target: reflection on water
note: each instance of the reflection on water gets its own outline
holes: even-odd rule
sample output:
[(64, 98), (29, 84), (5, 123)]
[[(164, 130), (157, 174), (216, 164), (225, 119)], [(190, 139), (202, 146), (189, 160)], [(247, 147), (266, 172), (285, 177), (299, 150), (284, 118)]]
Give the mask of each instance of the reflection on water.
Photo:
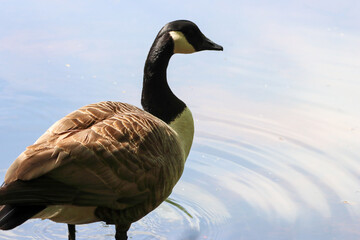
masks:
[[(6, 169), (16, 157), (54, 122), (68, 113), (86, 104), (106, 100), (122, 101), (138, 105), (144, 59), (155, 34), (165, 22), (178, 18), (192, 18), (207, 35), (226, 48), (222, 53), (203, 53), (175, 56), (168, 67), (170, 84), (175, 93), (187, 103), (194, 115), (196, 131), (194, 142), (183, 176), (167, 202), (132, 226), (129, 233), (130, 239), (192, 240), (198, 239), (266, 240), (311, 239), (321, 240), (336, 239), (356, 240), (360, 238), (360, 110), (358, 106), (360, 87), (359, 35), (356, 31), (360, 21), (355, 7), (348, 3), (339, 4), (332, 1), (302, 1), (298, 3), (281, 1), (271, 4), (264, 1), (251, 4), (222, 1), (210, 6), (201, 1), (189, 2), (191, 9), (169, 2), (165, 12), (163, 4), (153, 5), (112, 1), (107, 4), (91, 2), (86, 6), (76, 1), (29, 1), (18, 4), (8, 1), (0, 10), (0, 21), (10, 23), (0, 34), (0, 150), (1, 154), (0, 169)], [(67, 239), (67, 228), (65, 224), (56, 224), (50, 221), (32, 220), (11, 231), (0, 232), (0, 239)], [(77, 226), (77, 239), (113, 239), (114, 228), (101, 223)], [(154, 9), (154, 15), (144, 9)]]

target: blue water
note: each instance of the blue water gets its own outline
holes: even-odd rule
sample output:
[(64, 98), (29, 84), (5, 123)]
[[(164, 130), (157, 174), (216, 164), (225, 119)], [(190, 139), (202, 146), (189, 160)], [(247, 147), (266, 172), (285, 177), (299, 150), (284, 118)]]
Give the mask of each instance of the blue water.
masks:
[[(128, 3), (120, 1), (30, 1), (2, 1), (0, 9), (0, 160), (1, 178), (13, 160), (54, 122), (68, 113), (84, 105), (105, 100), (116, 100), (140, 106), (140, 100), (143, 65), (149, 48), (158, 30), (168, 21), (183, 18), (193, 20), (210, 39), (224, 46), (224, 52), (203, 52), (190, 55), (177, 55), (170, 61), (168, 72), (169, 83), (174, 92), (187, 103), (195, 118), (195, 139), (183, 176), (171, 195), (172, 204), (167, 202), (132, 226), (129, 232), (130, 239), (149, 239), (278, 240), (339, 239), (354, 240), (360, 238), (360, 110), (358, 106), (360, 89), (359, 6), (358, 1), (290, 1), (269, 2), (261, 0), (250, 3), (245, 1), (231, 2), (187, 1), (172, 3), (161, 1), (154, 3), (142, 1)], [(67, 239), (66, 224), (56, 224), (50, 221), (32, 220), (11, 231), (0, 232), (0, 239)], [(100, 223), (77, 226), (77, 239), (113, 239), (114, 228)]]

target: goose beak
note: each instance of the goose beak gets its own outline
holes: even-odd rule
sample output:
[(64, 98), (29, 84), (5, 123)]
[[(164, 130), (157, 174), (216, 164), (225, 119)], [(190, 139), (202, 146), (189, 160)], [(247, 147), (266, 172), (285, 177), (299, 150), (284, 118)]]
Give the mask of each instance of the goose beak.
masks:
[(222, 46), (215, 43), (209, 39), (204, 36), (204, 41), (201, 47), (200, 51), (203, 50), (210, 50), (223, 51), (223, 47)]

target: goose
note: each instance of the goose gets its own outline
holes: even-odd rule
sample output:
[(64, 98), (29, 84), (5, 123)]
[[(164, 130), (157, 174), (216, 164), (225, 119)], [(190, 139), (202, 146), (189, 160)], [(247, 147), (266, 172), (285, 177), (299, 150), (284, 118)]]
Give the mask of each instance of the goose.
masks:
[(193, 141), (194, 125), (192, 115), (186, 104), (174, 95), (167, 82), (166, 72), (169, 61), (174, 53), (192, 53), (204, 50), (215, 50), (222, 51), (223, 47), (209, 40), (192, 21), (178, 20), (167, 23), (158, 33), (150, 49), (145, 63), (141, 101), (144, 110), (126, 103), (108, 101), (87, 105), (69, 114), (55, 123), (32, 145), (26, 148), (7, 170), (4, 182), (0, 189), (0, 230), (10, 230), (33, 218), (48, 219), (58, 223), (68, 223), (68, 239), (75, 240), (75, 225), (101, 221), (115, 225), (115, 240), (125, 240), (131, 224), (140, 219), (160, 205), (170, 194), (173, 188), (180, 178)]

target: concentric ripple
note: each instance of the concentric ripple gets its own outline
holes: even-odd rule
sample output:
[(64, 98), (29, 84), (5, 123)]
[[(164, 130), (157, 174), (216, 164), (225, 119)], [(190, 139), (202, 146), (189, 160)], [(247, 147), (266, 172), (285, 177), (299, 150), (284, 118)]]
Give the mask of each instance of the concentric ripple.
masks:
[[(331, 236), (347, 239), (355, 239), (360, 236), (360, 231), (353, 231), (360, 228), (360, 221), (353, 221), (360, 216), (360, 166), (354, 157), (356, 153), (347, 145), (336, 145), (335, 136), (345, 142), (349, 142), (353, 132), (331, 122), (324, 122), (301, 115), (304, 126), (297, 128), (288, 127), (294, 122), (289, 121), (283, 125), (280, 119), (249, 116), (223, 112), (221, 119), (206, 113), (197, 113), (197, 131), (192, 150), (187, 161), (184, 173), (169, 199), (141, 220), (133, 224), (129, 232), (129, 239), (187, 240), (204, 239), (277, 239), (290, 239), (294, 234), (300, 239), (314, 238), (319, 239), (327, 239)], [(48, 221), (32, 220), (11, 231), (0, 232), (0, 239), (67, 239), (67, 224), (58, 224)], [(115, 231), (113, 226), (108, 226), (102, 223), (77, 226), (77, 239), (113, 239)], [(332, 129), (332, 134), (321, 135), (320, 127)], [(310, 125), (313, 129), (312, 133), (305, 131)]]
[[(360, 222), (355, 220), (360, 217), (360, 165), (356, 151), (356, 142), (352, 142), (355, 130), (346, 127), (339, 121), (324, 121), (320, 115), (327, 114), (331, 116), (331, 112), (324, 110), (317, 115), (307, 115), (303, 112), (289, 112), (286, 121), (277, 116), (266, 116), (245, 115), (224, 111), (220, 117), (208, 110), (203, 112), (195, 110), (197, 130), (192, 150), (187, 161), (184, 173), (169, 199), (141, 220), (133, 224), (128, 234), (130, 239), (186, 240), (205, 239), (228, 239), (233, 240), (250, 239), (291, 239), (295, 235), (299, 239), (327, 239), (331, 238), (352, 240), (360, 238)], [(67, 239), (67, 224), (58, 224), (48, 221), (32, 220), (11, 231), (0, 232), (0, 239)], [(109, 240), (114, 238), (114, 227), (99, 223), (77, 226), (77, 239), (100, 239)], [(331, 132), (323, 131), (331, 128)]]

